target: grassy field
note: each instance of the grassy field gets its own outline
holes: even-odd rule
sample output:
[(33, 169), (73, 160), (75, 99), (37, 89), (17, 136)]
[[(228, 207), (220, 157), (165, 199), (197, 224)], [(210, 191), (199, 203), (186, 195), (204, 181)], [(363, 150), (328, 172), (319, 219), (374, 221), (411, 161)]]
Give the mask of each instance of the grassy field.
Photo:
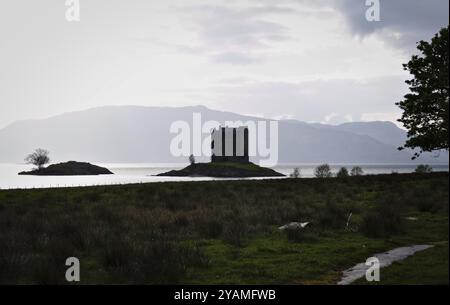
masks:
[[(97, 187), (0, 191), (0, 283), (14, 284), (41, 283), (65, 283), (65, 259), (70, 256), (79, 257), (81, 264), (81, 284), (103, 283), (108, 284), (159, 283), (210, 284), (332, 284), (338, 281), (342, 271), (374, 254), (401, 246), (416, 244), (433, 244), (435, 247), (381, 270), (381, 284), (448, 284), (448, 202), (448, 173), (434, 173), (425, 175), (405, 174), (319, 179), (293, 179), (160, 183)], [(312, 226), (302, 232), (283, 232), (277, 227), (291, 221), (310, 221)], [(348, 228), (345, 223), (352, 212)]]

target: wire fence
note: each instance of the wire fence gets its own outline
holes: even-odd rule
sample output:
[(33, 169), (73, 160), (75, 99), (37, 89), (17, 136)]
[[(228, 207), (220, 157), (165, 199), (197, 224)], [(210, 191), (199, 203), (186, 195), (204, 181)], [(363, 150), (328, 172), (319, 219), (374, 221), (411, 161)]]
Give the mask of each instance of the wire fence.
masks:
[[(150, 183), (152, 182), (146, 181), (148, 182), (142, 181), (134, 181), (132, 182), (114, 182), (98, 183), (94, 184), (90, 183), (82, 184), (51, 184), (27, 186), (12, 186), (0, 187), (0, 190), (26, 190), (39, 189), (60, 188), (69, 188), (86, 187), (90, 187), (113, 186), (119, 186), (137, 184)], [(164, 182), (162, 181), (157, 181), (160, 182)]]
[(45, 189), (66, 188), (89, 187), (116, 186), (120, 186), (138, 184), (154, 183), (175, 182), (190, 182), (203, 181), (226, 180), (249, 180), (272, 179), (284, 179), (289, 177), (285, 176), (283, 177), (263, 177), (241, 178), (224, 178), (202, 177), (164, 177), (164, 179), (150, 180), (146, 181), (142, 180), (123, 182), (115, 182), (93, 183), (87, 183), (47, 184), (36, 185), (22, 186), (12, 186), (0, 187), (0, 191), (5, 190), (22, 190)]

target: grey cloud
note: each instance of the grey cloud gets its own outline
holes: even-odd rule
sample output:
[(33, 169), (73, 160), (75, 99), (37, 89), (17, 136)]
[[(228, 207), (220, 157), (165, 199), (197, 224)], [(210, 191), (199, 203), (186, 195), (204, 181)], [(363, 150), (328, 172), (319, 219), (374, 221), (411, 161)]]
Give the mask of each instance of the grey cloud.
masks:
[(284, 34), (285, 28), (278, 24), (271, 22), (247, 19), (241, 19), (230, 17), (227, 21), (214, 23), (209, 20), (209, 27), (205, 27), (201, 29), (201, 34), (206, 41), (217, 46), (222, 46), (239, 48), (248, 47), (261, 47), (265, 45), (267, 41), (277, 41), (287, 39), (289, 38)]
[[(344, 15), (349, 26), (354, 34), (363, 36), (375, 33), (380, 35), (387, 41), (396, 47), (400, 47), (409, 51), (415, 49), (416, 43), (421, 40), (429, 40), (440, 28), (448, 25), (449, 19), (449, 0), (380, 0), (380, 4), (381, 8), (380, 12), (381, 22), (368, 22), (365, 17), (365, 13), (368, 7), (365, 4), (365, 0), (339, 0), (335, 2), (335, 7)], [(397, 39), (393, 33), (400, 33), (401, 37)]]
[(348, 79), (336, 80), (322, 80), (299, 82), (252, 82), (246, 81), (241, 84), (234, 82), (224, 83), (211, 90), (219, 103), (210, 106), (228, 110), (239, 109), (239, 113), (253, 113), (257, 112), (266, 117), (272, 117), (287, 116), (304, 121), (323, 121), (325, 117), (335, 113), (333, 122), (338, 123), (346, 121), (346, 117), (350, 114), (353, 120), (360, 120), (369, 114), (385, 113), (395, 115), (400, 111), (394, 103), (401, 99), (406, 92), (407, 88), (402, 77), (395, 76), (373, 79), (363, 82)]
[(217, 63), (223, 63), (232, 64), (243, 65), (256, 63), (261, 61), (258, 58), (247, 55), (245, 53), (239, 52), (224, 52), (216, 55), (212, 56), (212, 60)]
[(271, 15), (290, 14), (295, 12), (293, 8), (277, 6), (270, 4), (243, 8), (215, 5), (192, 6), (183, 8), (183, 10), (186, 14), (188, 19), (196, 25), (201, 45), (198, 48), (202, 50), (201, 55), (209, 55), (212, 61), (221, 63), (240, 64), (247, 64), (261, 61), (252, 51), (262, 50), (270, 44), (290, 39), (285, 27), (275, 22), (264, 20), (264, 17)]

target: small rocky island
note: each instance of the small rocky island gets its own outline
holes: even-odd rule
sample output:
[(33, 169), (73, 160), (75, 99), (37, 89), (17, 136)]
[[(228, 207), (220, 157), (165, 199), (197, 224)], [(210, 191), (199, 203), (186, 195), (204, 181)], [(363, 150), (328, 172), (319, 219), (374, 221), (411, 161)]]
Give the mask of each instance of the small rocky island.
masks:
[(164, 173), (158, 174), (157, 176), (187, 177), (204, 177), (227, 178), (239, 178), (262, 177), (280, 177), (285, 176), (269, 168), (261, 167), (251, 162), (245, 163), (223, 162), (215, 162), (213, 163), (194, 163), (181, 170), (174, 170)]
[(48, 167), (36, 169), (31, 171), (21, 172), (20, 171), (19, 175), (28, 175), (51, 176), (63, 176), (86, 175), (99, 175), (114, 174), (106, 168), (98, 166), (85, 162), (68, 161), (68, 162), (50, 165)]
[(195, 159), (194, 155), (189, 156), (190, 165), (180, 170), (174, 170), (156, 175), (158, 176), (189, 177), (203, 177), (226, 178), (240, 178), (263, 177), (283, 177), (284, 175), (269, 168), (261, 167), (249, 161), (249, 131), (247, 127), (243, 126), (239, 127), (220, 127), (211, 131), (211, 163), (195, 163)]

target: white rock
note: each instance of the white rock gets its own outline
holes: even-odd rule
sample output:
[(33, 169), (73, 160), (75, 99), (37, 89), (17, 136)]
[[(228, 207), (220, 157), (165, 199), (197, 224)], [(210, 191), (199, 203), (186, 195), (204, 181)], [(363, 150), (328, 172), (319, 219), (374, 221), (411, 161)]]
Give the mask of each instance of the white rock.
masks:
[(303, 229), (311, 223), (309, 222), (291, 222), (291, 223), (284, 225), (280, 227), (279, 226), (279, 230), (290, 230)]

